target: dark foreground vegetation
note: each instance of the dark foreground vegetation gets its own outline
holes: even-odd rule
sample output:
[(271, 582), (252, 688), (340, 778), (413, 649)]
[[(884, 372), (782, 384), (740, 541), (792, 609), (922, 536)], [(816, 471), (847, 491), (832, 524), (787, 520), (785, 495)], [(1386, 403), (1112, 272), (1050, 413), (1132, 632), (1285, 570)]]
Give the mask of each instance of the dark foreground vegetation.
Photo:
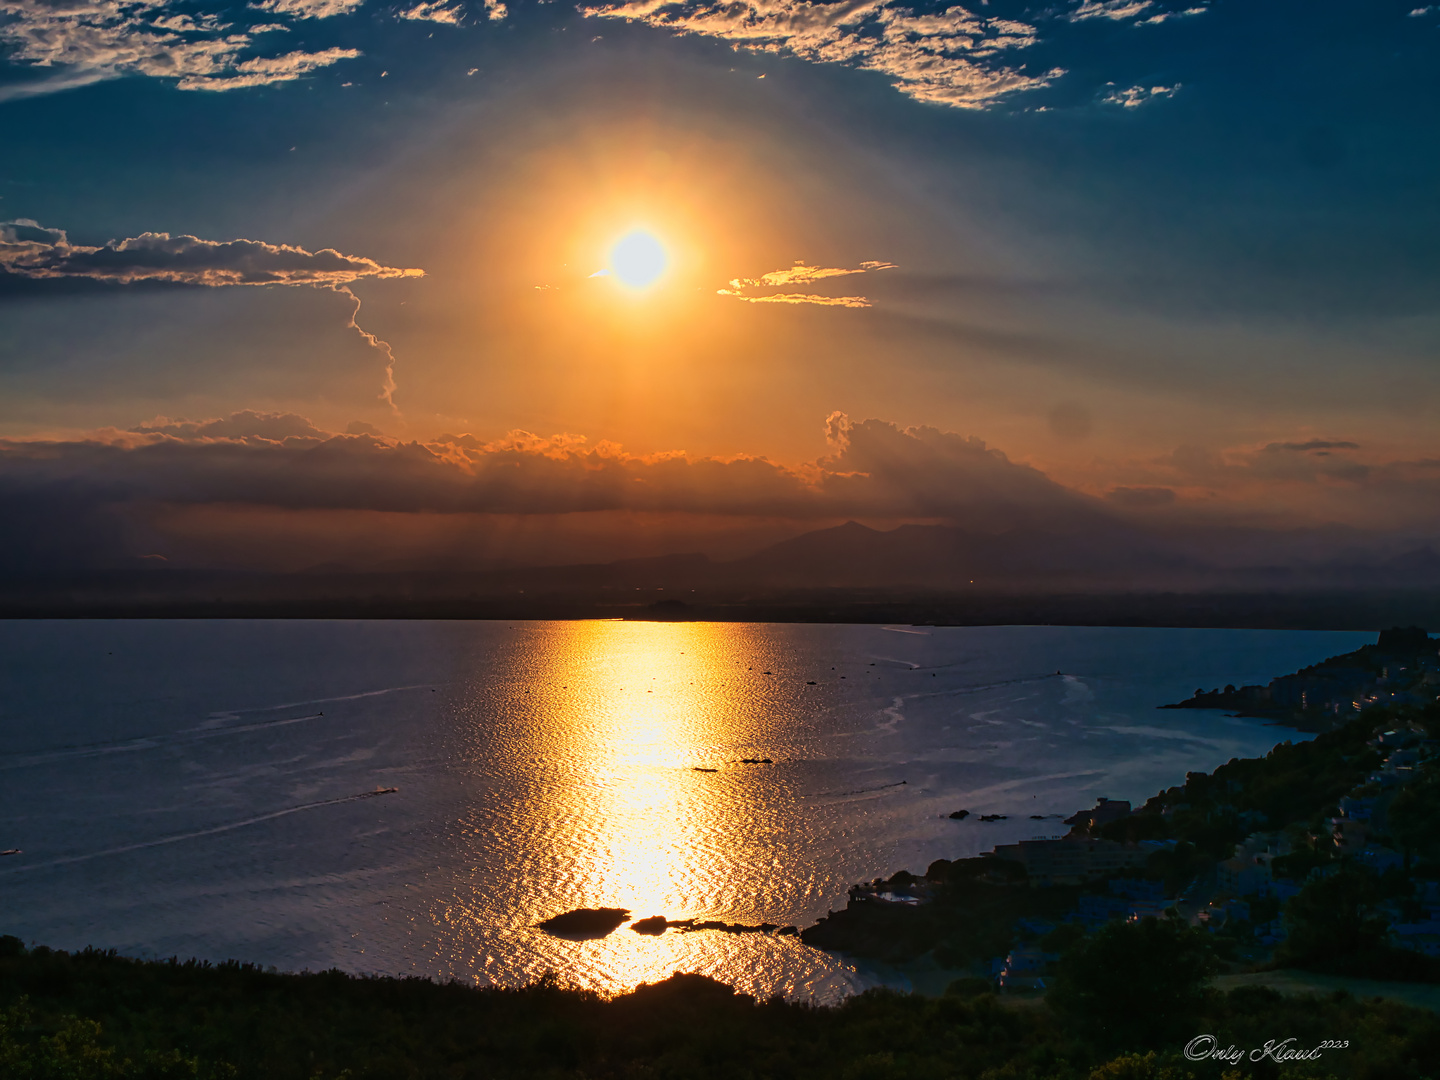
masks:
[[(415, 979), (358, 978), (340, 973), (280, 974), (244, 965), (133, 961), (102, 952), (65, 954), (0, 938), (0, 1077), (10, 1080), (171, 1080), (209, 1078), (272, 1080), (532, 1078), (810, 1078), (872, 1080), (942, 1076), (980, 1080), (1159, 1080), (1322, 1077), (1404, 1080), (1440, 1074), (1440, 1016), (1391, 1003), (1349, 997), (1289, 998), (1255, 987), (1220, 993), (1203, 987), (1210, 964), (1207, 935), (1174, 922), (1114, 923), (1070, 955), (1047, 1001), (1012, 1000), (962, 981), (939, 999), (874, 990), (833, 1008), (753, 999), (699, 976), (680, 975), (611, 1000), (544, 981), (519, 990), (476, 989)], [(1245, 1054), (1242, 1062), (1185, 1060), (1184, 1045), (1205, 1033)], [(1308, 1052), (1328, 1042), (1349, 1042), (1307, 1061), (1250, 1060), (1249, 1051), (1288, 1039), (1290, 1048)]]

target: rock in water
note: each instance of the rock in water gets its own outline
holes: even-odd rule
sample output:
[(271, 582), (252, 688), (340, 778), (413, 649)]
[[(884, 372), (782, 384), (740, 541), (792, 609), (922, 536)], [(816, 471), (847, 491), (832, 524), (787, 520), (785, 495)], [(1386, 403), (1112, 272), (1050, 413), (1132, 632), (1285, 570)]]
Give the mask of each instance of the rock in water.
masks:
[(950, 819), (959, 820), (963, 820), (969, 816), (969, 811), (963, 809), (951, 813), (949, 816)]
[(667, 918), (658, 915), (635, 921), (630, 928), (639, 934), (656, 935), (663, 934), (667, 928)]
[(630, 913), (628, 909), (615, 908), (577, 909), (553, 917), (542, 922), (540, 927), (557, 936), (581, 938), (596, 938), (608, 935), (629, 919)]

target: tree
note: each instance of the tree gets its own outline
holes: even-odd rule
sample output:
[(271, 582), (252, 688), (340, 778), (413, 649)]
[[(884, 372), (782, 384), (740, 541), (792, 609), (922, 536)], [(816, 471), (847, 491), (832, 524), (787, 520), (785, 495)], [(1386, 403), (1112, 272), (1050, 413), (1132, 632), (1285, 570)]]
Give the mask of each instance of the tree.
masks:
[(1431, 772), (1405, 786), (1396, 796), (1389, 807), (1388, 816), (1389, 831), (1405, 855), (1407, 868), (1413, 856), (1426, 861), (1440, 861), (1440, 778)]
[(1214, 968), (1213, 952), (1207, 934), (1176, 919), (1147, 919), (1131, 923), (1111, 923), (1094, 933), (1062, 959), (1048, 1001), (1054, 1009), (1080, 1025), (1100, 1044), (1128, 1049), (1143, 1049), (1173, 1037), (1200, 1004), (1206, 980)]
[(1383, 941), (1386, 928), (1385, 920), (1372, 914), (1372, 906), (1382, 898), (1380, 884), (1374, 875), (1354, 867), (1346, 867), (1331, 876), (1309, 882), (1286, 904), (1285, 914), (1290, 934), (1276, 955), (1284, 963), (1332, 966), (1348, 957), (1377, 948)]

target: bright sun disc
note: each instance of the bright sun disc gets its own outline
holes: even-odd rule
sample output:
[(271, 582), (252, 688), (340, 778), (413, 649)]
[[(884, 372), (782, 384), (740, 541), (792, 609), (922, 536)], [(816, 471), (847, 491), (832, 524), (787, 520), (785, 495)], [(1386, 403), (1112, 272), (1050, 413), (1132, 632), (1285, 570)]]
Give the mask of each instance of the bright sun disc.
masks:
[(669, 261), (668, 254), (659, 239), (645, 229), (637, 229), (628, 233), (617, 241), (610, 251), (609, 266), (616, 278), (625, 285), (634, 289), (644, 289), (654, 284), (666, 271)]

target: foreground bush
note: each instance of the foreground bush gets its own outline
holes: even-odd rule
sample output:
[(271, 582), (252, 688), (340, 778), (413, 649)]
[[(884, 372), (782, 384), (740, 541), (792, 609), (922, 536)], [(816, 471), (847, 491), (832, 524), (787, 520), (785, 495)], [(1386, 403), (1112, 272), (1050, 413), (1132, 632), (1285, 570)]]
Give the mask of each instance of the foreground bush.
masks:
[[(425, 980), (355, 977), (340, 973), (280, 974), (245, 965), (134, 961), (96, 950), (70, 954), (40, 948), (25, 950), (13, 938), (0, 940), (0, 1078), (18, 1080), (603, 1080), (909, 1080), (1219, 1080), (1228, 1069), (1235, 1079), (1419, 1080), (1440, 1073), (1440, 1019), (1432, 1013), (1348, 997), (1290, 998), (1255, 988), (1220, 994), (1186, 983), (1172, 1001), (1171, 1030), (1094, 1031), (1084, 993), (1053, 1010), (1042, 1002), (1011, 1002), (966, 986), (940, 999), (875, 990), (832, 1008), (754, 999), (701, 976), (679, 975), (610, 1000), (548, 979), (518, 990), (480, 989)], [(1301, 1045), (1348, 1038), (1352, 1049), (1327, 1053), (1322, 1061), (1280, 1066), (1185, 1061), (1183, 1043), (1205, 1032), (1244, 1048), (1291, 1036)], [(1136, 942), (1118, 939), (1091, 955), (1089, 962), (1113, 964), (1120, 979)], [(1126, 1007), (1143, 1013), (1146, 1002), (1131, 996)]]

